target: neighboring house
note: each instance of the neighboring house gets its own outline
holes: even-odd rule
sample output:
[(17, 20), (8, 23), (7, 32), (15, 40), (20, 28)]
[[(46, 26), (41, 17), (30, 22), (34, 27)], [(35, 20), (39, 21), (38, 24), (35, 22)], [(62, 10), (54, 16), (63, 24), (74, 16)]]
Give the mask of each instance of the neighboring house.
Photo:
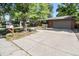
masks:
[(58, 28), (69, 29), (73, 29), (75, 24), (75, 22), (74, 17), (70, 16), (64, 16), (60, 17), (48, 18), (47, 23), (49, 28)]

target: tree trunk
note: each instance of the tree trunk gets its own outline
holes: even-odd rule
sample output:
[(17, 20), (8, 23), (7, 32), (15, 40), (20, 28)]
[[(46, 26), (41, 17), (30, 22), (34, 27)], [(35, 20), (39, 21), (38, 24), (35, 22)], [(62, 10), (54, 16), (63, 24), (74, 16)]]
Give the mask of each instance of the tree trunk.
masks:
[(22, 23), (22, 21), (20, 21), (20, 28), (23, 28)]
[(27, 30), (26, 26), (27, 28), (26, 21), (27, 20), (23, 20), (23, 25), (22, 23), (23, 27), (23, 30), (26, 31), (27, 31)]

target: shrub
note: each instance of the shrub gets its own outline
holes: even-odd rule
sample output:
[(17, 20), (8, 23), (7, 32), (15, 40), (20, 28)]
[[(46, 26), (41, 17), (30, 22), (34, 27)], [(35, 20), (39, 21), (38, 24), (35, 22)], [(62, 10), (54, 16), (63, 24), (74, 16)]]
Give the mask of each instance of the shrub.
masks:
[(6, 33), (6, 28), (0, 28), (0, 34), (5, 35)]
[(8, 33), (7, 35), (6, 33), (6, 38), (7, 40), (11, 40), (13, 36), (12, 33)]
[(17, 27), (15, 27), (14, 31), (17, 32), (22, 32), (23, 30), (23, 28)]

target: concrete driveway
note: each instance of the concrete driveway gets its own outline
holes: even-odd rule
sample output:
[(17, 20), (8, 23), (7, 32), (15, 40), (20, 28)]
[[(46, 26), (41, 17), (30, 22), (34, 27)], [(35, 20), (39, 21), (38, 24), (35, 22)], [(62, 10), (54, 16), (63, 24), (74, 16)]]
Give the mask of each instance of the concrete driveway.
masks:
[(26, 37), (22, 38), (18, 40), (14, 40), (13, 42), (23, 49), (29, 53), (29, 55), (38, 56), (71, 56), (69, 55), (77, 56), (78, 55), (79, 57), (79, 41), (75, 35), (75, 34), (72, 30), (66, 29), (54, 29), (50, 30), (40, 30), (36, 33)]
[(3, 38), (0, 38), (0, 56), (28, 56), (28, 53), (27, 53), (21, 49), (19, 48), (15, 45), (9, 41), (7, 41)]

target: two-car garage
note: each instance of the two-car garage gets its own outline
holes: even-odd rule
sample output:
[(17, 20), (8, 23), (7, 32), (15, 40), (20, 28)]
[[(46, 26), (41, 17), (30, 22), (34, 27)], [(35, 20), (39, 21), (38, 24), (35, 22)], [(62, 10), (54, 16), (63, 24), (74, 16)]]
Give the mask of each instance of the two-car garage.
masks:
[(69, 16), (64, 16), (62, 17), (58, 17), (52, 18), (48, 18), (47, 23), (49, 28), (61, 28), (70, 29), (74, 28), (74, 26), (75, 22), (73, 17)]

